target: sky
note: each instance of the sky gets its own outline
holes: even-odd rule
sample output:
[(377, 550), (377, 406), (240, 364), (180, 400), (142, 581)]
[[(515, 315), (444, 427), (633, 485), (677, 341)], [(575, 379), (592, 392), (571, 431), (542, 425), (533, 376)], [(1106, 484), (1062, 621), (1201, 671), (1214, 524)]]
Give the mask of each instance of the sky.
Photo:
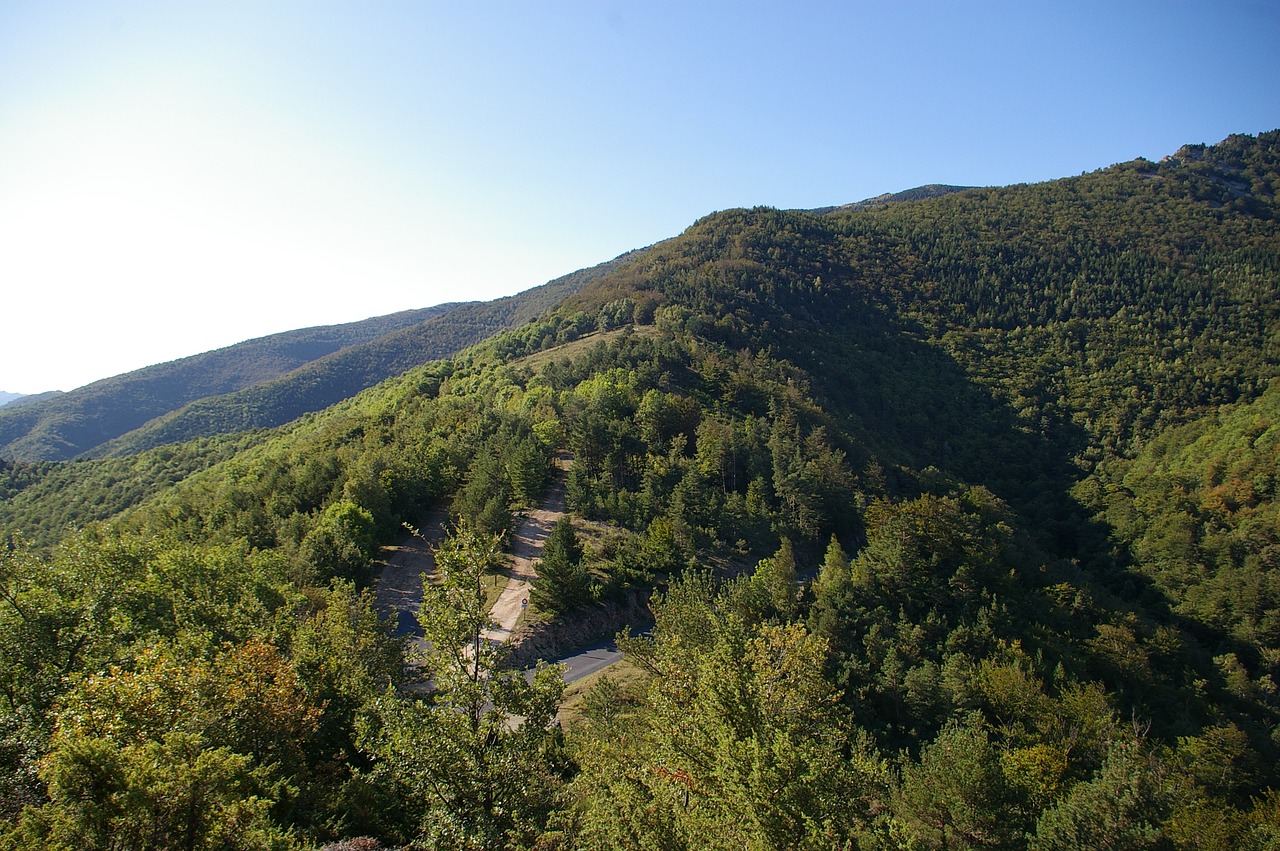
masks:
[(503, 297), (679, 233), (708, 212), (743, 206), (809, 208), (841, 204), (930, 183), (1005, 185), (1061, 178), (1142, 156), (1155, 161), (1182, 146), (1280, 128), (1280, 4), (1261, 2), (916, 2), (696, 0), (512, 0), (508, 2), (199, 0), (0, 0), (0, 390), (21, 393), (68, 390), (102, 378), (268, 334), (456, 301)]

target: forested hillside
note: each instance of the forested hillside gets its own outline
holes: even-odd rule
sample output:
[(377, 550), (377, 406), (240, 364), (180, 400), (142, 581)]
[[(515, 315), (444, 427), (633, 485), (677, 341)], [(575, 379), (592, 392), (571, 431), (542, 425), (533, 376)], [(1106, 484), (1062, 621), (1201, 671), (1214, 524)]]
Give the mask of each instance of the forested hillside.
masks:
[(7, 396), (7, 401), (2, 402), (3, 406), (14, 408), (43, 401), (60, 395), (60, 391), (50, 391), (30, 395), (14, 394), (0, 394), (0, 398)]
[[(1136, 161), (1058, 181), (810, 213), (762, 209), (716, 212), (673, 239), (627, 258), (534, 320), (277, 429), (67, 465), (5, 465), (6, 547), (0, 555), (0, 745), (9, 846), (245, 847), (604, 848), (1276, 848), (1280, 833), (1280, 539), (1276, 519), (1280, 353), (1280, 132), (1185, 148), (1162, 163)], [(600, 680), (587, 694), (580, 723), (547, 726), (560, 692), (554, 673), (484, 675), (465, 653), (435, 653), (436, 690), (404, 688), (403, 647), (374, 616), (369, 588), (379, 547), (443, 506), (452, 528), (420, 619), (438, 649), (472, 646), (495, 559), (520, 509), (538, 503), (558, 452), (573, 456), (565, 484), (571, 516), (548, 540), (527, 623), (534, 631), (652, 593), (652, 632), (623, 640), (631, 675)]]
[(276, 334), (107, 379), (39, 401), (0, 411), (0, 457), (28, 460), (65, 460), (78, 455), (161, 414), (200, 398), (222, 394), (284, 375), (302, 365), (349, 346), (361, 344), (406, 327), (448, 310), (449, 304), (340, 325), (310, 328)]
[(426, 362), (448, 356), (505, 329), (521, 326), (558, 304), (560, 300), (615, 267), (623, 257), (569, 274), (518, 294), (486, 302), (473, 302), (455, 306), (422, 322), (315, 361), (280, 378), (225, 395), (200, 400), (90, 451), (93, 457), (129, 455), (164, 444), (284, 424), (307, 412), (321, 410), (378, 382)]
[(561, 277), (513, 296), (491, 301), (441, 305), (348, 324), (283, 333), (100, 381), (21, 411), (0, 411), (0, 457), (28, 461), (128, 455), (160, 445), (285, 424), (306, 412), (320, 410), (414, 366), (449, 355), (503, 330), (525, 324), (618, 263), (621, 258)]

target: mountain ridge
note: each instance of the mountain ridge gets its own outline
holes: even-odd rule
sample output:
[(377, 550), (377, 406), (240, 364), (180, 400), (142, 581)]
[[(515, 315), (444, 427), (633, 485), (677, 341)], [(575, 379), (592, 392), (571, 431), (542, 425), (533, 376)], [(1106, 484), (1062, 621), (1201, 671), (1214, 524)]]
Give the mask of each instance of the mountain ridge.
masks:
[[(319, 356), (417, 322), (449, 307), (442, 306), (416, 311), (406, 311), (335, 326), (317, 326), (273, 334), (107, 378), (16, 410), (0, 410), (0, 455), (29, 459), (66, 459), (120, 431), (136, 427), (185, 400), (249, 385), (277, 376)], [(103, 422), (103, 415), (121, 418), (119, 426)]]
[(898, 192), (886, 193), (856, 202), (840, 205), (810, 209), (803, 211), (817, 215), (824, 215), (854, 210), (870, 209), (890, 204), (934, 198), (953, 193), (974, 189), (979, 187), (942, 184), (927, 184)]
[(164, 443), (283, 424), (308, 411), (319, 410), (417, 364), (448, 355), (499, 330), (527, 321), (550, 306), (556, 299), (630, 256), (631, 251), (613, 260), (565, 276), (514, 295), (487, 302), (448, 303), (345, 324), (288, 331), (108, 378), (17, 411), (0, 408), (0, 457), (29, 461), (132, 453)]

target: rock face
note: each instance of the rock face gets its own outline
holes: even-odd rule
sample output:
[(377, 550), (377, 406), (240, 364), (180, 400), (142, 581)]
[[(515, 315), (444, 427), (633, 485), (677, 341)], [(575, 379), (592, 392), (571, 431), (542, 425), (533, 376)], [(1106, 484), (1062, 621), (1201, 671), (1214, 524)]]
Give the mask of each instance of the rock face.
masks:
[(520, 668), (530, 667), (538, 662), (558, 659), (598, 642), (610, 639), (624, 629), (642, 627), (652, 623), (652, 615), (648, 607), (649, 594), (637, 591), (621, 602), (600, 603), (578, 610), (570, 618), (549, 623), (518, 626), (509, 639), (513, 648), (507, 662), (511, 667)]

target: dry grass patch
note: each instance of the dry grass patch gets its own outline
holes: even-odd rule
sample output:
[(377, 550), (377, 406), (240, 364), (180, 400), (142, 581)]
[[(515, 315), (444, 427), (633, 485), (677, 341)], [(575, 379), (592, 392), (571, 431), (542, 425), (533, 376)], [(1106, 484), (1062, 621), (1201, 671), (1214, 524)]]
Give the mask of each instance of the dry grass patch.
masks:
[(511, 362), (511, 366), (528, 366), (535, 374), (546, 364), (554, 360), (571, 359), (599, 343), (614, 340), (628, 332), (638, 336), (658, 336), (660, 332), (656, 325), (639, 325), (626, 327), (604, 332), (591, 332), (570, 342), (531, 354), (523, 358)]
[(641, 695), (651, 675), (646, 671), (624, 657), (620, 660), (580, 680), (567, 685), (557, 718), (562, 727), (570, 727), (580, 723), (585, 713), (585, 697), (600, 680), (607, 677), (617, 684), (625, 697), (635, 699)]

